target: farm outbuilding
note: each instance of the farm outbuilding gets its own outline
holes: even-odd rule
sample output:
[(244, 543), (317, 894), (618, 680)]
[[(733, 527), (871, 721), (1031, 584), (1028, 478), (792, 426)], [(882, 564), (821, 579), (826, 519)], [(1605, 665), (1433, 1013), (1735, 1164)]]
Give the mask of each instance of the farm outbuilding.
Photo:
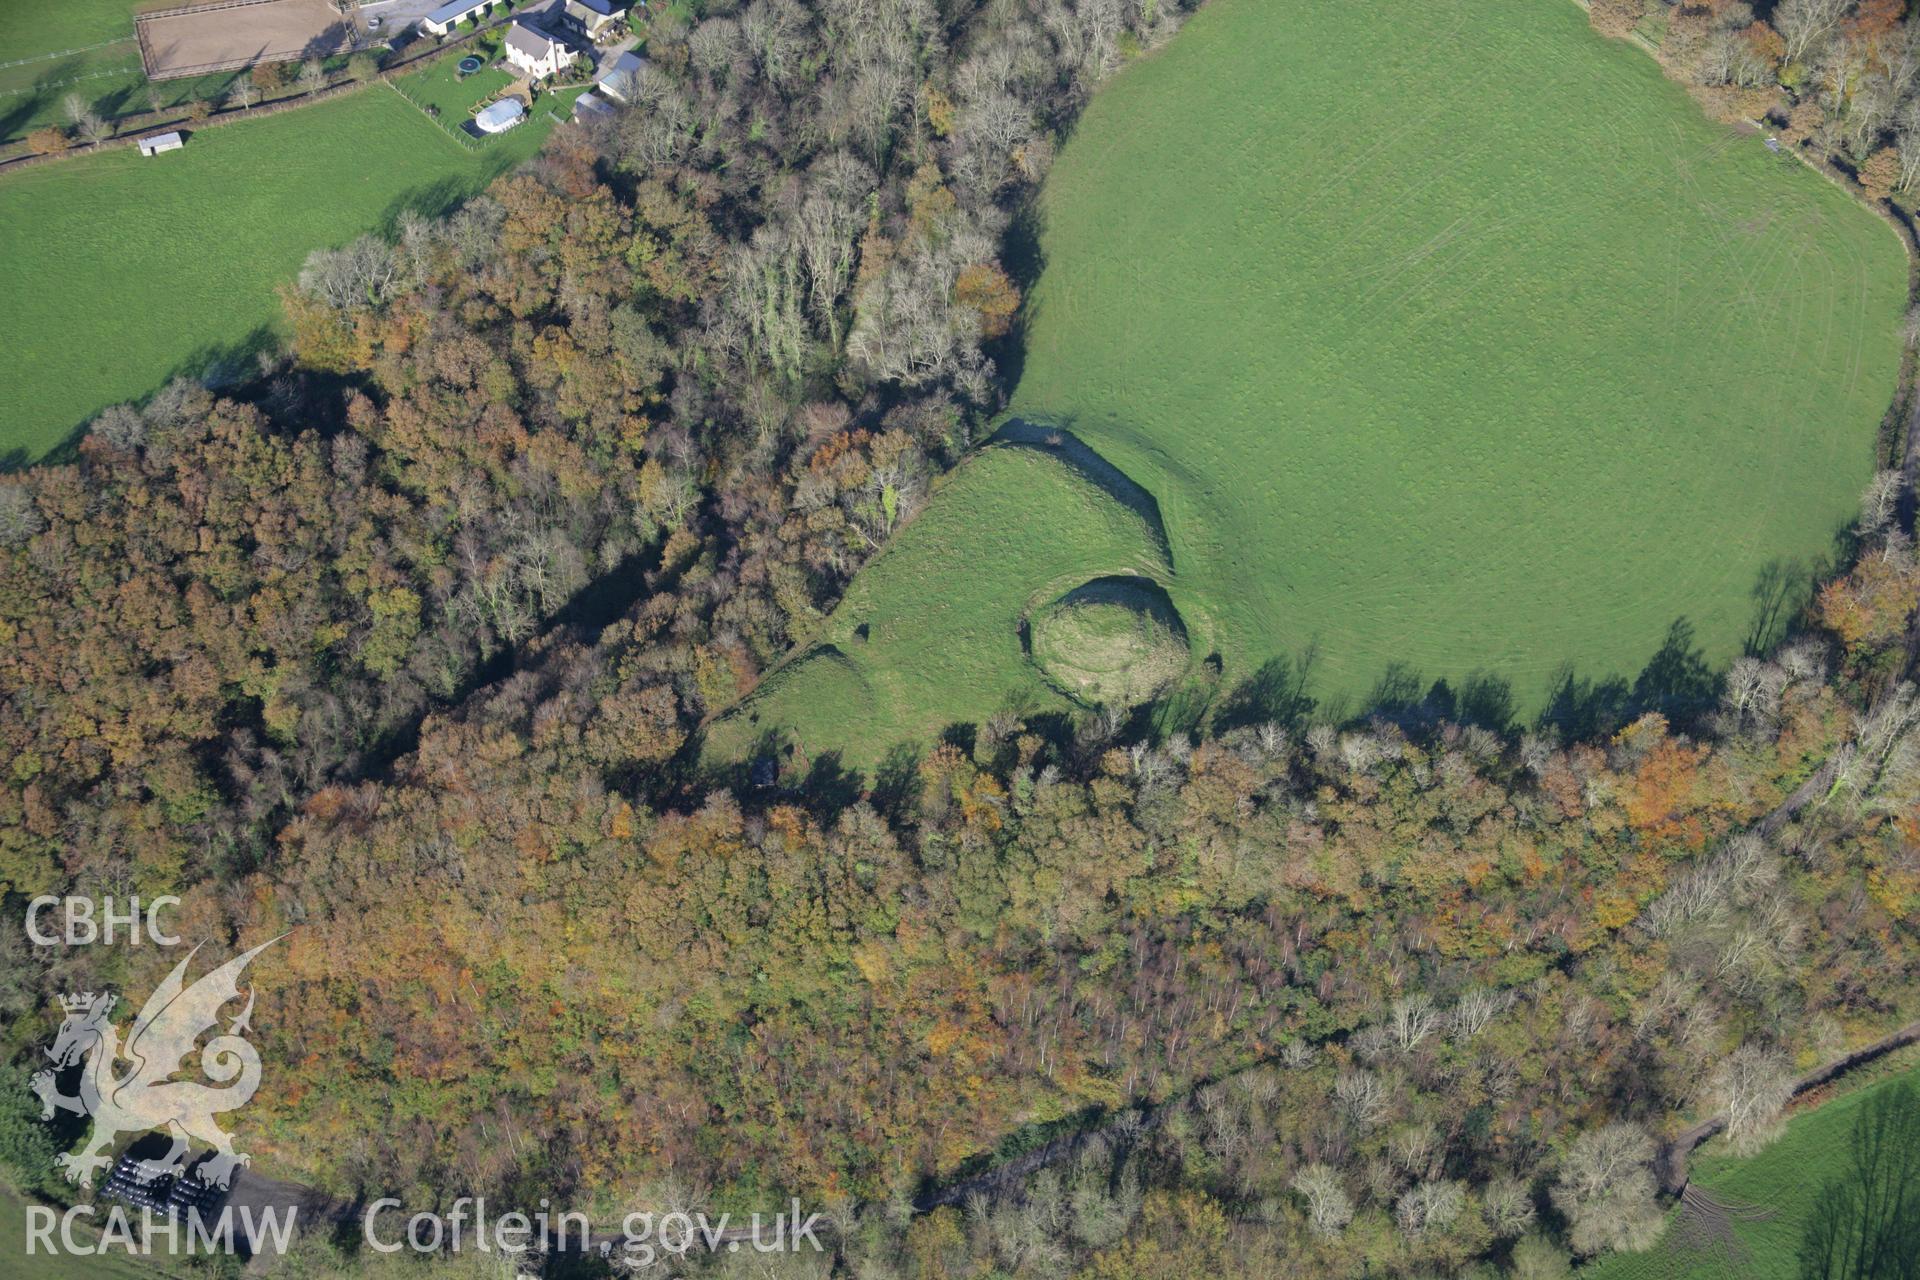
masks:
[(444, 36), (460, 23), (484, 13), (490, 8), (495, 0), (451, 0), (420, 20), (420, 28), (430, 34)]
[(641, 57), (630, 51), (623, 51), (610, 61), (595, 82), (595, 89), (603, 96), (627, 105), (632, 105), (637, 75), (643, 65)]
[(137, 143), (140, 153), (144, 156), (152, 156), (165, 152), (181, 149), (184, 145), (184, 136), (176, 130), (140, 138)]
[(629, 6), (622, 0), (565, 0), (556, 12), (566, 24), (588, 40), (596, 40), (626, 13)]
[(594, 119), (610, 118), (614, 113), (613, 105), (590, 91), (581, 94), (574, 102), (573, 111), (574, 122), (581, 123)]

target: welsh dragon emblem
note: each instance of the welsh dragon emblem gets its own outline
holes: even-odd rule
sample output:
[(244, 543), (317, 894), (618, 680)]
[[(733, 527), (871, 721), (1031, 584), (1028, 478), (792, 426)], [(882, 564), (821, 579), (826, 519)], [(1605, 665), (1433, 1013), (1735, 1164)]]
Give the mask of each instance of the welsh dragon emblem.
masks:
[(84, 1060), (77, 1097), (58, 1093), (55, 1070), (41, 1070), (30, 1083), (43, 1104), (43, 1120), (62, 1110), (92, 1118), (89, 1141), (79, 1153), (63, 1153), (55, 1159), (69, 1181), (92, 1187), (94, 1173), (110, 1164), (109, 1151), (120, 1135), (166, 1129), (173, 1143), (164, 1157), (146, 1164), (147, 1172), (179, 1174), (185, 1167), (190, 1138), (211, 1147), (216, 1155), (197, 1170), (201, 1180), (224, 1189), (238, 1166), (249, 1163), (214, 1118), (243, 1106), (258, 1088), (262, 1066), (257, 1052), (242, 1034), (250, 1029), (253, 993), (223, 1034), (215, 1034), (200, 1050), (200, 1070), (216, 1084), (170, 1079), (204, 1033), (218, 1027), (221, 1007), (240, 996), (238, 978), (250, 961), (278, 937), (240, 955), (188, 985), (184, 977), (198, 946), (181, 961), (146, 1001), (124, 1045), (110, 1015), (117, 998), (109, 993), (84, 993), (60, 998), (65, 1017), (49, 1056), (60, 1070)]

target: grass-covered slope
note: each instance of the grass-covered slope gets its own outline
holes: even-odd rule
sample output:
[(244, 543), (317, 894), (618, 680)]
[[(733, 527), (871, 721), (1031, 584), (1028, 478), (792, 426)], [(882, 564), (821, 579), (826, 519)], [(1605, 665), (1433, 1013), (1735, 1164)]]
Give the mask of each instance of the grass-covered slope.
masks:
[(83, 420), (109, 404), (150, 394), (177, 372), (197, 373), (220, 360), (243, 360), (271, 336), (280, 315), (274, 287), (292, 279), (308, 252), (381, 227), (409, 207), (440, 213), (534, 152), (552, 125), (541, 108), (527, 124), (479, 148), (465, 148), (399, 95), (377, 84), (313, 106), (196, 132), (182, 151), (145, 159), (130, 147), (0, 175), (0, 349), (7, 351), (7, 375), (0, 379), (0, 458), (36, 457), (58, 444)]
[[(816, 643), (776, 670), (740, 708), (711, 728), (709, 746), (721, 757), (739, 757), (769, 733), (809, 755), (838, 749), (849, 763), (870, 764), (904, 738), (925, 744), (955, 720), (978, 721), (1002, 709), (1061, 710), (1070, 703), (1026, 656), (1027, 622), (1061, 597), (1095, 579), (1114, 577), (1166, 578), (1169, 570), (1152, 512), (1130, 505), (1074, 461), (1069, 441), (1054, 447), (1039, 443), (992, 443), (967, 462), (857, 578)], [(976, 565), (977, 571), (928, 577), (929, 566)]]
[[(1713, 662), (1735, 655), (1755, 616), (1754, 588), (1772, 563), (1817, 561), (1853, 511), (1896, 373), (1905, 261), (1893, 231), (1814, 172), (1764, 149), (1761, 138), (1712, 123), (1636, 49), (1595, 37), (1577, 7), (1531, 0), (1441, 0), (1384, 8), (1323, 0), (1213, 0), (1164, 51), (1125, 71), (1095, 97), (1049, 178), (1017, 413), (1064, 425), (1158, 501), (1177, 574), (1165, 584), (1189, 626), (1204, 618), (1228, 687), (1269, 658), (1315, 649), (1313, 694), (1354, 711), (1393, 664), (1428, 682), (1484, 672), (1509, 682), (1519, 712), (1539, 709), (1555, 672), (1632, 678), (1683, 616)], [(926, 540), (892, 550), (884, 574), (855, 588), (863, 611), (911, 615), (986, 578), (1014, 597), (1035, 589), (1023, 561), (1048, 534), (1029, 501), (981, 557)], [(892, 674), (928, 699), (875, 731), (901, 735), (979, 710), (977, 672), (1012, 659), (967, 629), (932, 646), (953, 669)], [(794, 678), (781, 713), (831, 739), (834, 711)], [(953, 506), (999, 499), (978, 481), (953, 486), (923, 519), (966, 520)]]

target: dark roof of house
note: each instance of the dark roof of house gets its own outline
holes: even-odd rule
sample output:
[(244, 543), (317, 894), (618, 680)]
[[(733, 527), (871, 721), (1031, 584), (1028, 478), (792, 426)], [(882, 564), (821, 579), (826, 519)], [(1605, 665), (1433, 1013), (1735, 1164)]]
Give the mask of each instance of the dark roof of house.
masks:
[(613, 17), (625, 12), (630, 6), (622, 0), (569, 0), (570, 5), (576, 4), (604, 17)]
[(537, 58), (546, 56), (552, 47), (561, 43), (546, 32), (525, 19), (515, 21), (510, 27), (506, 39), (506, 46), (517, 50), (531, 57)]

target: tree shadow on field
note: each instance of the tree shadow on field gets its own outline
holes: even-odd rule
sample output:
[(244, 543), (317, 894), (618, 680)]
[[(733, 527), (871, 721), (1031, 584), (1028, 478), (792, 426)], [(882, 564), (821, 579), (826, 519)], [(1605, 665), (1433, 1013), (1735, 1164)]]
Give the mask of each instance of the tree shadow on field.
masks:
[(1443, 722), (1465, 725), (1477, 725), (1497, 733), (1505, 733), (1513, 726), (1515, 702), (1511, 681), (1490, 673), (1475, 670), (1463, 679), (1457, 691), (1443, 676), (1424, 688), (1421, 673), (1404, 663), (1391, 663), (1365, 699), (1362, 718), (1391, 720), (1410, 732), (1433, 728)]
[(1621, 676), (1581, 677), (1569, 663), (1562, 666), (1550, 681), (1547, 701), (1535, 724), (1556, 730), (1564, 741), (1591, 740), (1608, 736), (1648, 712), (1659, 712), (1678, 727), (1694, 729), (1719, 700), (1723, 675), (1708, 664), (1703, 651), (1695, 645), (1693, 624), (1683, 616), (1672, 621), (1661, 646), (1631, 684)]
[[(233, 342), (204, 345), (175, 363), (145, 394), (112, 403), (143, 407), (161, 390), (179, 378), (200, 383), (208, 389), (229, 396), (240, 393), (260, 377), (259, 356), (278, 349), (278, 337), (267, 327), (261, 324)], [(28, 447), (19, 446), (0, 453), (0, 473), (11, 473), (38, 464), (57, 465), (73, 461), (93, 422), (112, 405), (101, 405), (69, 428), (58, 443), (36, 457)]]
[(1767, 562), (1758, 573), (1749, 593), (1752, 604), (1752, 615), (1742, 651), (1749, 656), (1758, 657), (1772, 651), (1792, 631), (1794, 622), (1810, 602), (1819, 581), (1828, 574), (1824, 567), (1810, 566), (1801, 560), (1776, 558)]
[[(444, 217), (482, 190), (498, 173), (491, 168), (479, 179), (450, 176), (407, 190), (391, 200), (380, 216), (374, 232), (391, 240), (397, 236), (401, 220), (408, 213), (432, 220)], [(500, 166), (498, 172), (511, 167), (509, 162)]]
[(30, 91), (5, 100), (7, 106), (0, 110), (0, 142), (11, 142), (30, 131), (27, 127), (46, 100), (36, 91)]
[(1264, 662), (1252, 675), (1241, 681), (1221, 703), (1212, 720), (1217, 733), (1269, 722), (1292, 728), (1301, 725), (1316, 709), (1316, 700), (1308, 691), (1313, 668), (1317, 660), (1317, 645), (1311, 644), (1294, 658), (1277, 657)]
[(840, 751), (827, 751), (812, 757), (806, 777), (796, 785), (807, 807), (823, 825), (831, 824), (841, 812), (851, 807), (862, 798), (864, 783), (861, 773), (844, 768)]
[(1809, 1280), (1909, 1280), (1920, 1272), (1920, 1216), (1911, 1209), (1920, 1196), (1920, 1090), (1904, 1080), (1884, 1088), (1861, 1109), (1850, 1132), (1845, 1172), (1823, 1185), (1798, 1249), (1799, 1274)]
[(110, 121), (115, 121), (126, 115), (131, 114), (129, 107), (132, 102), (136, 86), (128, 82), (104, 93), (93, 102), (93, 110)]
[(1037, 195), (1028, 198), (1015, 213), (1004, 237), (1001, 264), (1020, 292), (1022, 301), (1006, 334), (984, 345), (984, 351), (994, 362), (1002, 385), (1010, 393), (1018, 386), (1023, 375), (1029, 337), (1040, 318), (1040, 305), (1033, 291), (1046, 266), (1042, 241), (1043, 215)]
[[(0, 141), (14, 141), (37, 126), (35, 117), (69, 91), (76, 93), (84, 99), (86, 95), (84, 83), (66, 84), (84, 71), (86, 61), (82, 58), (68, 58), (49, 64), (34, 79), (30, 88), (13, 97), (0, 100), (7, 104), (0, 114)], [(38, 122), (46, 124), (62, 124), (65, 120), (50, 120)]]
[(875, 810), (891, 821), (901, 824), (916, 812), (925, 786), (920, 771), (921, 755), (911, 744), (899, 743), (890, 749), (876, 768), (869, 799)]

